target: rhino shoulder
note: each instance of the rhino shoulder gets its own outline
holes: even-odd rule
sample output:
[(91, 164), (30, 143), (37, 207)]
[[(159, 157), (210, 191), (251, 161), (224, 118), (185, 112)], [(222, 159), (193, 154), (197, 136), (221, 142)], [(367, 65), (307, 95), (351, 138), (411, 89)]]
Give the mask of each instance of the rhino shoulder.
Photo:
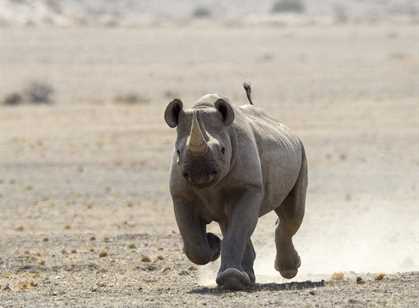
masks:
[(291, 131), (287, 126), (270, 116), (261, 109), (251, 105), (243, 105), (238, 107), (250, 125), (259, 147), (264, 148), (269, 145), (270, 148), (274, 143), (281, 147), (295, 152), (301, 152), (301, 140), (294, 134)]

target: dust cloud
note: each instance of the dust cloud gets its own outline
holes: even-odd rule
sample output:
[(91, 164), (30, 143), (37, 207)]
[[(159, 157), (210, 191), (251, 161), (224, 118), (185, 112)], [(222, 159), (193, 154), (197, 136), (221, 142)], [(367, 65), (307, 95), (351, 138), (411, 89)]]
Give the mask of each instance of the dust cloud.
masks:
[[(360, 273), (392, 273), (418, 270), (419, 262), (419, 225), (415, 222), (419, 214), (419, 208), (415, 206), (408, 200), (402, 201), (376, 200), (370, 196), (355, 200), (337, 201), (327, 201), (328, 206), (319, 202), (319, 200), (308, 201), (306, 216), (302, 227), (294, 238), (294, 243), (302, 259), (302, 265), (297, 276), (292, 281), (299, 281), (329, 279), (334, 272), (344, 272), (346, 277), (354, 276)], [(290, 281), (282, 278), (275, 270), (273, 265), (276, 251), (274, 242), (275, 214), (271, 213), (260, 219), (256, 230), (252, 238), (255, 245), (257, 256), (255, 263), (255, 271), (258, 283), (274, 282), (279, 283)], [(217, 262), (200, 268), (200, 285), (215, 286), (215, 279), (219, 264), (218, 259)]]

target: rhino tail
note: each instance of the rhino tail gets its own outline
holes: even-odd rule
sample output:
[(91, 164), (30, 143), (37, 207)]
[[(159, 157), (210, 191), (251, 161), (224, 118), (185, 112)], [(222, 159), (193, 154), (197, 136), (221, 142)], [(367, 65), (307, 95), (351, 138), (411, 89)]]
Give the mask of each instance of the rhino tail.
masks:
[(253, 105), (254, 105), (251, 97), (251, 87), (250, 83), (246, 82), (244, 82), (243, 85), (243, 87), (246, 93), (246, 95), (250, 104)]

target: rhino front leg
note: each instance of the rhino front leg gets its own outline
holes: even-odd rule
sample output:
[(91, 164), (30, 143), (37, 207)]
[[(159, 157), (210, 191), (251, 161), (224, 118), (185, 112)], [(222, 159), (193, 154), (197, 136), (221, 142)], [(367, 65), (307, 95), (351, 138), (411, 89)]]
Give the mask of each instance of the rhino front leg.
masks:
[(184, 251), (187, 257), (194, 263), (199, 265), (203, 265), (215, 260), (220, 256), (220, 239), (215, 235), (211, 233), (206, 233), (206, 224), (200, 216), (196, 208), (180, 200), (176, 200), (174, 203), (174, 210), (177, 223), (184, 245)]
[[(243, 257), (242, 262), (242, 266), (244, 270), (248, 275), (252, 284), (255, 283), (255, 276), (253, 267), (256, 256), (256, 253), (253, 246), (251, 239), (249, 239), (249, 241), (246, 247)], [(223, 234), (224, 236), (227, 229), (225, 225), (220, 225)]]
[(244, 269), (248, 275), (250, 279), (251, 283), (255, 283), (255, 276), (253, 268), (256, 255), (251, 239), (250, 238), (243, 257), (242, 264), (242, 265)]
[(245, 270), (253, 267), (254, 253), (250, 238), (256, 226), (258, 219), (260, 207), (263, 196), (260, 190), (255, 189), (242, 194), (238, 201), (230, 206), (227, 210), (228, 221), (221, 247), (221, 265), (217, 277), (217, 284), (229, 289), (233, 289), (237, 290), (247, 288), (252, 284), (253, 280)]

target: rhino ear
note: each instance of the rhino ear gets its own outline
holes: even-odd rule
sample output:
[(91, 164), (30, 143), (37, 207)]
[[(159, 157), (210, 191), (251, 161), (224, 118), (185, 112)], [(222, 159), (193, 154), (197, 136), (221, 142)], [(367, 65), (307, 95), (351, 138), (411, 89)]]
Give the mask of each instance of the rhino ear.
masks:
[(165, 120), (169, 127), (173, 128), (177, 126), (178, 124), (179, 117), (179, 113), (183, 110), (183, 104), (181, 100), (179, 99), (174, 99), (174, 100), (170, 102), (166, 108), (164, 116)]
[(220, 98), (214, 103), (215, 107), (221, 114), (223, 118), (224, 123), (226, 126), (230, 125), (233, 121), (235, 117), (234, 111), (231, 105), (226, 98)]

